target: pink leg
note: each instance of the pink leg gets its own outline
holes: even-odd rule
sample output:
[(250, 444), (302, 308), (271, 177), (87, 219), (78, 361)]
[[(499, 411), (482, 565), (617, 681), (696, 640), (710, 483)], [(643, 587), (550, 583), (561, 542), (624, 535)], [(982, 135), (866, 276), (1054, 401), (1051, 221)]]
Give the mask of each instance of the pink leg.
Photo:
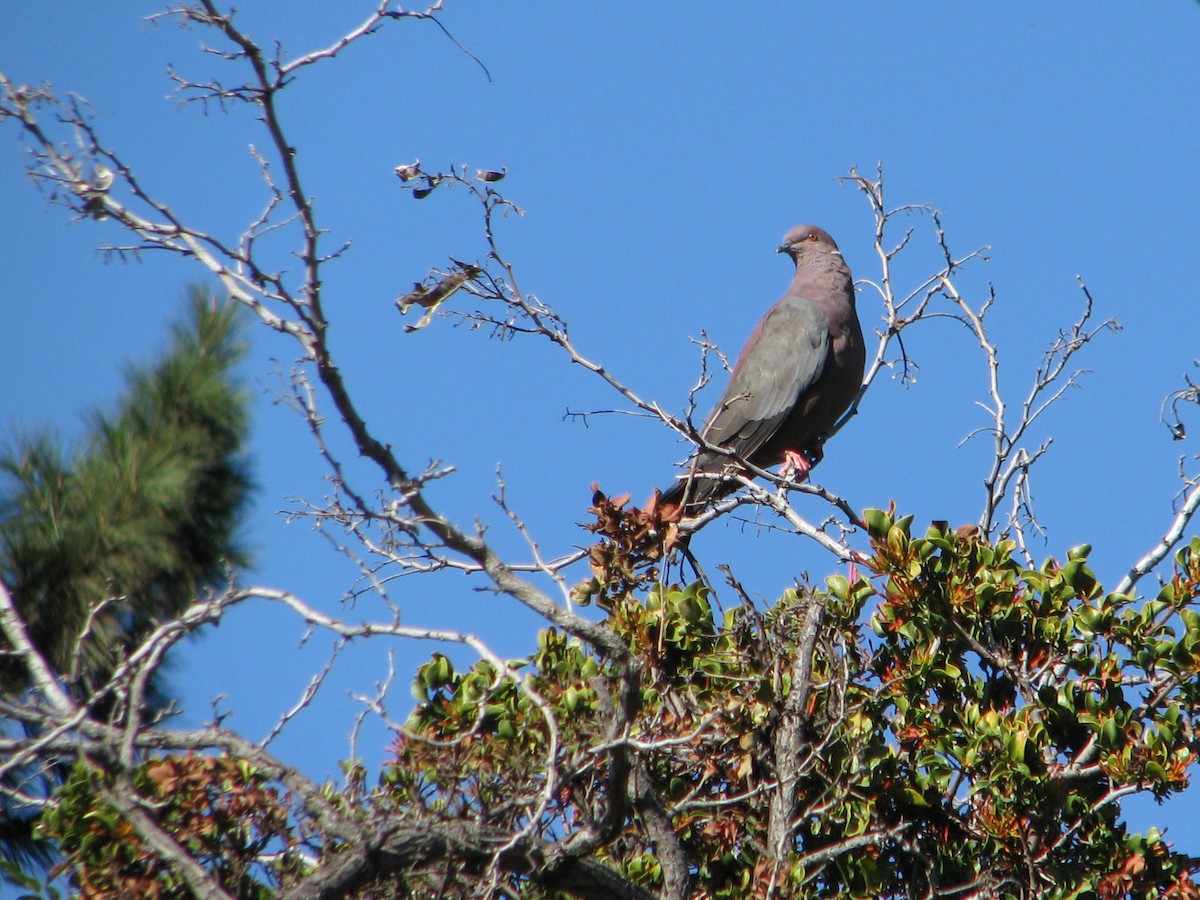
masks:
[(811, 469), (811, 465), (804, 455), (794, 450), (785, 450), (784, 455), (784, 463), (780, 471), (780, 478), (790, 478), (796, 481), (802, 481), (806, 480)]

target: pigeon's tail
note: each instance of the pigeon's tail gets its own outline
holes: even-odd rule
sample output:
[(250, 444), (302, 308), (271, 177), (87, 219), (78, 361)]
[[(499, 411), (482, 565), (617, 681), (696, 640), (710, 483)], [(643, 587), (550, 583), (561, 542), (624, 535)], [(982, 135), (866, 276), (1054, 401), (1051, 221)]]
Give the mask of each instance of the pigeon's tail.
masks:
[(689, 467), (687, 474), (679, 478), (663, 493), (659, 503), (660, 508), (668, 504), (674, 505), (682, 509), (685, 516), (691, 517), (699, 514), (710, 503), (728, 495), (740, 486), (736, 481), (710, 477), (696, 477), (697, 473), (714, 474), (719, 473), (728, 459), (724, 456), (716, 457), (710, 461), (702, 457)]
[(687, 493), (688, 483), (688, 479), (681, 479), (674, 482), (668, 489), (663, 492), (659, 502), (660, 509), (663, 505), (673, 505), (681, 508), (685, 502), (685, 496)]

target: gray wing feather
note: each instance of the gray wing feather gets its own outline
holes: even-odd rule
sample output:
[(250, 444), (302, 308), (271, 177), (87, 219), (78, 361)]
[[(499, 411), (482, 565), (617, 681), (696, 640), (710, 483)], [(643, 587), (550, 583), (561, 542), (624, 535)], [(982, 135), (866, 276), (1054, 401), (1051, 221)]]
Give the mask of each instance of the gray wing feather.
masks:
[(830, 341), (828, 316), (821, 307), (799, 296), (790, 295), (783, 298), (763, 319), (739, 359), (727, 390), (702, 430), (705, 439), (748, 458), (768, 441), (797, 403), (797, 399), (817, 381), (826, 363)]

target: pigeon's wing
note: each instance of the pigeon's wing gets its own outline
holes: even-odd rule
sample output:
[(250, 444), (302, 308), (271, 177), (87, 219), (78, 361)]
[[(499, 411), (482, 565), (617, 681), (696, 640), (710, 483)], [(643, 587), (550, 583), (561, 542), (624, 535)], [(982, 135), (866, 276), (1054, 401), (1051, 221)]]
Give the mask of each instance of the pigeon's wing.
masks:
[(830, 336), (828, 315), (820, 306), (798, 295), (788, 294), (768, 311), (747, 342), (736, 364), (726, 392), (706, 422), (702, 434), (707, 441), (734, 452), (743, 459), (749, 459), (773, 437), (789, 414), (819, 379), (829, 356)]

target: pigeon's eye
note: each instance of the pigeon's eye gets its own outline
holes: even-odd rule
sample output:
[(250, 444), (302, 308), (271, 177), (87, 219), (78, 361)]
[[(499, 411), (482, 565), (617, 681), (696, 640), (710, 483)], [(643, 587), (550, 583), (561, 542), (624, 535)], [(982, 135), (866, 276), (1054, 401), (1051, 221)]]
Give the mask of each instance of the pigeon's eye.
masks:
[(814, 233), (807, 236), (807, 240), (814, 242), (819, 241), (819, 236)]

